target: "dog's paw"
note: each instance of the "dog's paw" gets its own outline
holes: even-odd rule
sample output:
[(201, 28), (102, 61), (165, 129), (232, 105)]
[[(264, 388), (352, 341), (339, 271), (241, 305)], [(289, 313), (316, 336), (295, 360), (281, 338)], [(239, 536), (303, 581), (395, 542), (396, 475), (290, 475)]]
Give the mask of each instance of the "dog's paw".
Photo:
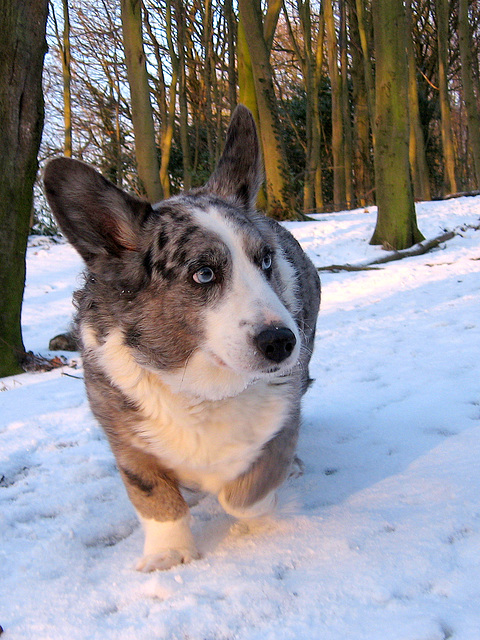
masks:
[(160, 521), (140, 517), (145, 533), (144, 556), (137, 562), (136, 569), (143, 572), (151, 572), (157, 570), (167, 570), (176, 565), (189, 562), (200, 557), (189, 525), (190, 517), (188, 513), (180, 519), (171, 521)]
[(188, 548), (182, 549), (168, 549), (144, 556), (138, 560), (135, 569), (139, 571), (147, 573), (159, 570), (167, 570), (177, 565), (187, 563), (200, 558), (200, 555), (196, 549)]
[(234, 506), (228, 502), (222, 490), (218, 497), (222, 506), (227, 513), (239, 519), (253, 519), (271, 515), (273, 514), (277, 506), (278, 498), (276, 491), (272, 491), (259, 501), (247, 507), (242, 507)]

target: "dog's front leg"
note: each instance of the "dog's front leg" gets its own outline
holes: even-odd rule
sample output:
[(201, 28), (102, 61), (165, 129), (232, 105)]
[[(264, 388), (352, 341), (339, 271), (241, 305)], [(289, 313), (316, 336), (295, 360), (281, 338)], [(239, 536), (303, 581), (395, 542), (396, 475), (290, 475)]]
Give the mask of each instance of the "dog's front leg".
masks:
[(190, 527), (190, 515), (188, 507), (180, 492), (178, 484), (172, 474), (165, 470), (152, 455), (131, 448), (128, 452), (124, 450), (117, 458), (121, 474), (130, 498), (137, 512), (145, 532), (144, 554), (136, 566), (137, 570), (146, 572), (168, 569), (175, 565), (188, 562), (199, 557)]
[(254, 518), (269, 514), (273, 512), (277, 503), (277, 495), (276, 490), (286, 478), (294, 458), (298, 436), (299, 410), (294, 410), (287, 425), (266, 444), (257, 460), (253, 463), (247, 471), (234, 480), (225, 484), (221, 490), (218, 497), (220, 502), (227, 513), (239, 518)]

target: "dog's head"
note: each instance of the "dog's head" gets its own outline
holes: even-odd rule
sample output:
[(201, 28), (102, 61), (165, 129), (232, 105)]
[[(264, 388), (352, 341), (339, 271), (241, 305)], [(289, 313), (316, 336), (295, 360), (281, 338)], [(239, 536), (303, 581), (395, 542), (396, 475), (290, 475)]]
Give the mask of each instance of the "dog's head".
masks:
[(255, 212), (255, 203), (261, 180), (259, 145), (254, 121), (247, 108), (239, 106), (232, 117), (223, 154), (214, 173), (204, 187), (168, 199), (153, 206), (120, 190), (86, 164), (66, 158), (53, 159), (47, 166), (44, 179), (48, 201), (64, 234), (82, 256), (87, 266), (86, 286), (80, 296), (80, 322), (95, 332), (99, 343), (105, 342), (114, 331), (136, 363), (158, 373), (174, 390), (212, 399), (234, 395), (257, 379), (285, 373), (297, 364), (300, 351), (300, 335), (294, 319), (296, 279), (294, 269), (283, 254), (273, 222)]

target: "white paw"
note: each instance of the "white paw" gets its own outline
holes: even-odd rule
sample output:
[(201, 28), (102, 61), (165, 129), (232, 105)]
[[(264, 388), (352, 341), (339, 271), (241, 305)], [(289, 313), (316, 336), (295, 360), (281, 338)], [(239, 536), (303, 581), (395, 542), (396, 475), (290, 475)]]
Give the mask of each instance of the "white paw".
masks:
[(159, 570), (167, 570), (176, 565), (190, 562), (201, 557), (197, 550), (188, 548), (189, 549), (168, 549), (152, 554), (146, 555), (139, 559), (135, 567), (137, 571), (145, 572), (146, 573)]
[(139, 515), (145, 532), (144, 554), (135, 567), (138, 571), (149, 572), (157, 570), (167, 570), (176, 565), (189, 562), (200, 557), (195, 544), (189, 525), (190, 515), (188, 514), (178, 520), (170, 521), (159, 521), (152, 519), (146, 519)]

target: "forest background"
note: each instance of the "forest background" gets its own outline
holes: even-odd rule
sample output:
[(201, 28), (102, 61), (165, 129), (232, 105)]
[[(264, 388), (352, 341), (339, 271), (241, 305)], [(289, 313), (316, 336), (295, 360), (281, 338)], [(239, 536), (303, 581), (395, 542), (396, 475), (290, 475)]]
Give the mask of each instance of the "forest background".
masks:
[(5, 37), (0, 45), (0, 116), (5, 126), (0, 130), (0, 250), (6, 266), (0, 272), (0, 376), (16, 370), (24, 357), (20, 320), (27, 232), (57, 233), (37, 179), (32, 209), (31, 187), (40, 167), (50, 158), (62, 154), (94, 164), (111, 182), (154, 201), (205, 182), (219, 158), (230, 116), (237, 102), (250, 107), (256, 120), (263, 150), (265, 182), (258, 204), (262, 210), (282, 220), (315, 213), (378, 204), (378, 218), (371, 242), (400, 250), (423, 239), (416, 225), (414, 202), (480, 188), (480, 5), (474, 0), (159, 0), (103, 0), (93, 3), (83, 0), (0, 0), (0, 28)]
[[(160, 184), (152, 200), (205, 182), (219, 157), (230, 115), (238, 101), (252, 108), (262, 133), (268, 119), (261, 110), (273, 111), (275, 144), (284, 156), (282, 188), (294, 202), (284, 213), (348, 209), (375, 203), (374, 141), (376, 44), (371, 3), (365, 0), (271, 0), (262, 3), (258, 0), (214, 0), (186, 2), (182, 0), (144, 0), (142, 8), (141, 34), (148, 75)], [(405, 5), (404, 23), (398, 15), (390, 47), (401, 45), (407, 56), (407, 76), (396, 81), (407, 85), (411, 172), (416, 200), (427, 200), (450, 193), (480, 188), (478, 139), (480, 86), (479, 60), (480, 4), (461, 0), (412, 0), (377, 4)], [(112, 0), (91, 3), (84, 0), (65, 0), (51, 5), (47, 33), (49, 47), (44, 74), (46, 124), (41, 151), (41, 160), (63, 153), (93, 163), (114, 183), (147, 194), (150, 188), (138, 178), (132, 110), (122, 26), (121, 2)], [(264, 84), (272, 80), (275, 90), (266, 106), (258, 103), (252, 70), (266, 51), (270, 68), (264, 69)], [(260, 23), (262, 34), (252, 33)]]

